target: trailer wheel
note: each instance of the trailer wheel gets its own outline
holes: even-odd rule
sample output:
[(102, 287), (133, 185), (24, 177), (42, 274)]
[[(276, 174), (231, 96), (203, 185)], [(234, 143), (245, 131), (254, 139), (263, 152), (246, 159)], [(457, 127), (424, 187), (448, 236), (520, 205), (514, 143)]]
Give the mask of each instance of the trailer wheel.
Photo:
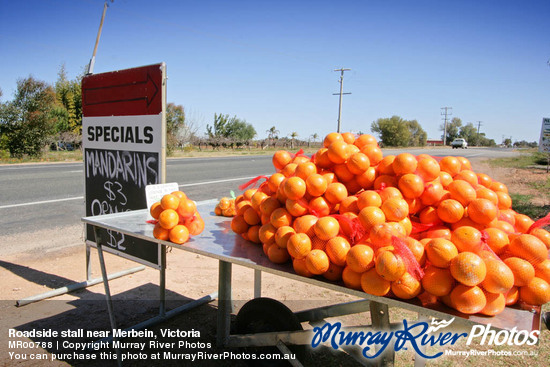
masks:
[[(295, 314), (287, 307), (282, 303), (273, 299), (260, 297), (247, 302), (239, 311), (235, 319), (234, 330), (236, 334), (250, 334), (266, 332), (289, 331), (294, 331), (303, 330), (302, 326)], [(254, 360), (250, 363), (255, 366), (288, 366), (290, 362), (283, 360)], [(272, 354), (281, 353), (276, 346), (271, 347), (246, 347), (247, 351), (261, 353), (267, 353)], [(289, 348), (298, 360), (303, 359), (306, 353), (305, 346), (291, 345)]]

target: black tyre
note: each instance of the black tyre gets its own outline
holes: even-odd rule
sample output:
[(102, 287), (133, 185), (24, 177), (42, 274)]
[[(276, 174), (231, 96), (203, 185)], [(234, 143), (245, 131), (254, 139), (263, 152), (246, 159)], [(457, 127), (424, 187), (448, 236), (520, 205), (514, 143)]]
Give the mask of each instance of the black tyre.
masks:
[[(256, 298), (246, 303), (239, 311), (235, 319), (234, 330), (235, 334), (250, 334), (266, 332), (289, 331), (303, 330), (302, 326), (296, 316), (290, 309), (280, 302), (269, 298)], [(258, 366), (286, 366), (290, 365), (286, 360), (253, 360), (251, 365)], [(271, 347), (254, 347), (246, 348), (248, 352), (267, 353), (271, 354), (280, 353), (279, 349), (275, 346)], [(305, 346), (289, 346), (289, 347), (298, 360), (303, 359), (306, 353)]]

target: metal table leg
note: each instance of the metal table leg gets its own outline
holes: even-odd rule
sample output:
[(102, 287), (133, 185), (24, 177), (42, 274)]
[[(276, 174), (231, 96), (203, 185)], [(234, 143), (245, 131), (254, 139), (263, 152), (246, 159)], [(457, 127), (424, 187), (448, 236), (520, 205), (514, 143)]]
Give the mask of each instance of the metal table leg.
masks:
[(232, 264), (221, 260), (219, 262), (218, 296), (217, 330), (217, 342), (218, 346), (224, 346), (227, 342), (229, 337), (232, 307), (231, 283), (232, 273)]
[[(372, 326), (374, 330), (380, 330), (389, 331), (390, 329), (389, 310), (388, 305), (379, 302), (371, 301), (369, 305), (370, 307), (370, 312), (371, 316)], [(379, 366), (393, 366), (395, 354), (393, 344), (387, 347), (382, 353), (381, 355), (377, 357)]]

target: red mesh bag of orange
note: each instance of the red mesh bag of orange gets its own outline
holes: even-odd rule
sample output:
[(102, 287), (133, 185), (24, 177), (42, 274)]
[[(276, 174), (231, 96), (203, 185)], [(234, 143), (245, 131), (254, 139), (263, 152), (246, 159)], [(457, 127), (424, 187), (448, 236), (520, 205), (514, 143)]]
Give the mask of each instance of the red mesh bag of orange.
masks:
[(322, 147), (310, 158), (300, 152), (295, 154), (282, 150), (276, 152), (272, 158), (275, 173), (257, 178), (266, 180), (256, 188), (249, 188), (235, 199), (236, 213), (231, 224), (233, 231), (246, 239), (261, 245), (266, 256), (274, 263), (291, 262), (296, 273), (306, 277), (321, 276), (332, 281), (341, 281), (347, 287), (378, 296), (387, 296), (405, 299), (427, 296), (436, 298), (448, 306), (467, 314), (498, 315), (506, 306), (518, 303), (539, 306), (550, 301), (550, 261), (548, 257), (550, 233), (541, 227), (550, 223), (550, 216), (536, 223), (528, 217), (513, 210), (511, 198), (505, 185), (482, 173), (475, 173), (465, 157), (433, 157), (426, 154), (415, 155), (408, 153), (384, 156), (375, 138), (369, 134), (331, 133), (325, 137)]

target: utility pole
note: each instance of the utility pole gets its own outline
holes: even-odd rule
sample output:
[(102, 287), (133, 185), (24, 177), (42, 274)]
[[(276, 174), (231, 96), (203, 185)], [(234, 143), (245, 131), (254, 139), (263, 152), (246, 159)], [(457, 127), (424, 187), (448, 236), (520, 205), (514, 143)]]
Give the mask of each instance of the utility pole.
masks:
[[(105, 1), (102, 15), (98, 32), (94, 48), (92, 57), (88, 66), (87, 75), (92, 74), (93, 74), (93, 71), (95, 62), (95, 58), (101, 34), (104, 21), (106, 13), (108, 7), (108, 3), (109, 2)], [(111, 0), (112, 3), (115, 0)]]
[(482, 121), (477, 121), (478, 125), (477, 134), (478, 145), (479, 145), (479, 141), (480, 127), (482, 125)]
[(446, 146), (447, 132), (447, 124), (448, 116), (450, 116), (453, 114), (448, 111), (452, 109), (452, 107), (443, 107), (440, 109), (444, 110), (444, 114), (442, 111), (441, 115), (444, 115), (444, 134), (443, 138), (444, 146)]
[(340, 71), (341, 73), (339, 82), (340, 84), (340, 92), (338, 93), (333, 93), (333, 95), (339, 95), (339, 104), (338, 119), (337, 132), (340, 133), (341, 121), (342, 100), (342, 96), (352, 94), (350, 93), (343, 93), (343, 86), (344, 72), (352, 69), (343, 68), (339, 68), (341, 69), (336, 69), (333, 71)]

